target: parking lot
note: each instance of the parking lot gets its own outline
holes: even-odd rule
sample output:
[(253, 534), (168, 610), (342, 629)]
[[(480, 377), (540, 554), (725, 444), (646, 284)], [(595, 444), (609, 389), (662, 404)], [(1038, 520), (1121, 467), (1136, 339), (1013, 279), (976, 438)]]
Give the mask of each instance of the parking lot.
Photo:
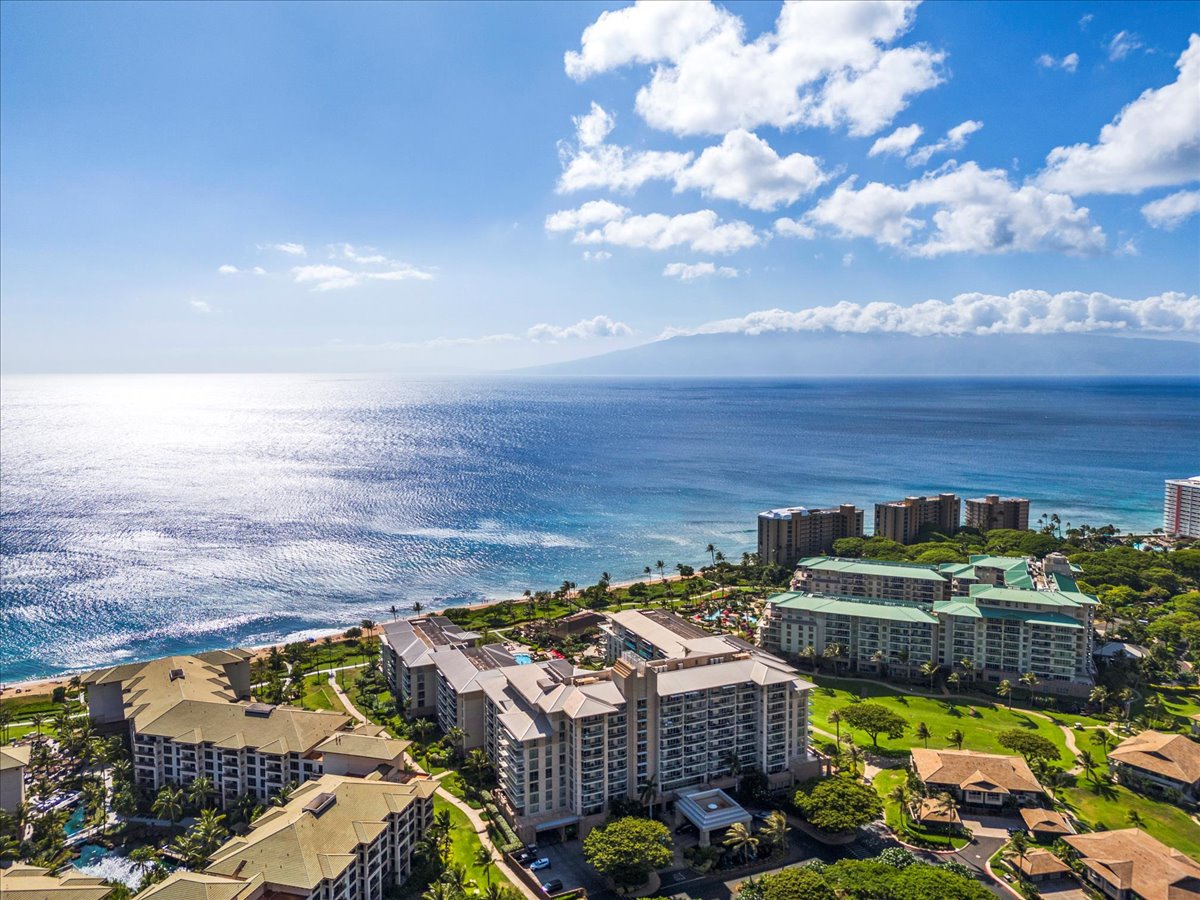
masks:
[(589, 897), (600, 898), (611, 896), (612, 892), (606, 886), (603, 879), (584, 861), (582, 843), (579, 839), (562, 843), (541, 846), (537, 849), (540, 855), (551, 860), (551, 867), (533, 873), (542, 884), (556, 878), (562, 881), (564, 890), (583, 888), (588, 892)]

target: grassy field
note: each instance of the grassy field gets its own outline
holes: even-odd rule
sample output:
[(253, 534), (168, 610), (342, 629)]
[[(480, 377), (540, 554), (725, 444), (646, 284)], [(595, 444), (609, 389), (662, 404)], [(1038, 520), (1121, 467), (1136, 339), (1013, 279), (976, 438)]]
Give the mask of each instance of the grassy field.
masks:
[(1173, 721), (1173, 727), (1177, 730), (1190, 730), (1192, 716), (1200, 713), (1200, 688), (1189, 688), (1157, 686), (1151, 688), (1140, 688), (1142, 699), (1134, 705), (1134, 715), (1140, 714), (1144, 710), (1146, 698), (1155, 693), (1162, 697), (1164, 713), (1169, 715)]
[(454, 771), (439, 779), (439, 784), (447, 791), (474, 809), (482, 809), (483, 805), (479, 800), (467, 797), (466, 785), (462, 777), (458, 772)]
[(907, 774), (903, 769), (890, 769), (879, 772), (873, 780), (873, 785), (884, 801), (885, 821), (889, 828), (903, 839), (918, 845), (928, 845), (932, 849), (961, 848), (967, 845), (967, 839), (960, 836), (951, 836), (949, 845), (944, 831), (923, 828), (902, 815), (899, 802), (889, 799), (889, 794), (894, 787), (905, 781)]
[[(896, 740), (880, 737), (879, 746), (896, 749), (908, 749), (925, 745), (914, 736), (917, 724), (923, 722), (933, 735), (928, 742), (931, 748), (945, 748), (951, 746), (947, 736), (955, 729), (961, 730), (965, 737), (963, 749), (1008, 753), (997, 741), (998, 735), (1005, 730), (1019, 728), (1038, 733), (1053, 742), (1060, 750), (1060, 762), (1066, 764), (1070, 758), (1062, 730), (1051, 722), (1016, 708), (1011, 710), (980, 698), (936, 698), (906, 695), (892, 688), (845, 679), (818, 678), (812, 701), (812, 721), (814, 726), (831, 734), (838, 730), (829, 720), (829, 714), (835, 709), (849, 705), (858, 697), (881, 703), (908, 721), (908, 731)], [(871, 748), (871, 737), (857, 730), (853, 735), (856, 743), (865, 748)], [(1076, 717), (1064, 717), (1062, 721), (1077, 721)]]
[(345, 706), (335, 692), (325, 676), (321, 675), (305, 676), (304, 685), (304, 693), (299, 704), (306, 709), (319, 711), (326, 710), (341, 712), (346, 711)]
[(1168, 803), (1155, 801), (1135, 793), (1120, 785), (1105, 785), (1098, 788), (1082, 776), (1078, 776), (1076, 786), (1062, 789), (1058, 792), (1058, 799), (1064, 803), (1083, 821), (1095, 828), (1101, 826), (1110, 830), (1130, 827), (1128, 813), (1134, 809), (1145, 822), (1145, 830), (1164, 843), (1185, 853), (1194, 859), (1200, 859), (1200, 826), (1182, 810)]
[[(450, 814), (452, 841), (450, 861), (463, 866), (469, 879), (475, 880), (481, 891), (487, 886), (488, 881), (484, 871), (475, 861), (475, 854), (482, 845), (466, 815), (451, 803), (435, 793), (433, 800), (436, 813), (445, 808)], [(492, 883), (511, 887), (511, 882), (493, 866), (489, 868)]]

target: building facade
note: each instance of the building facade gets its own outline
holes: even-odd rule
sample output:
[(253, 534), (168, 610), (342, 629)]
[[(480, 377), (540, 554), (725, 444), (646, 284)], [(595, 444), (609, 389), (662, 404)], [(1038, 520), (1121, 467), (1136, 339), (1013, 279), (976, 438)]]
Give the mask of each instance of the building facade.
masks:
[(947, 534), (951, 534), (959, 529), (961, 517), (961, 502), (954, 493), (944, 493), (928, 497), (911, 496), (900, 500), (875, 504), (874, 535), (905, 544), (915, 543), (923, 526), (930, 525)]
[(999, 529), (1028, 530), (1029, 516), (1029, 500), (1025, 498), (1003, 497), (996, 495), (988, 495), (982, 498), (973, 498), (965, 500), (965, 525), (983, 531)]
[(1189, 478), (1168, 480), (1165, 482), (1164, 517), (1163, 527), (1166, 534), (1186, 537), (1200, 537), (1200, 474)]
[(0, 810), (11, 813), (15, 813), (26, 800), (25, 779), (25, 771), (30, 762), (31, 746), (27, 745), (0, 747)]
[(759, 562), (766, 565), (792, 566), (802, 557), (831, 552), (835, 540), (864, 535), (863, 511), (850, 504), (843, 504), (838, 508), (810, 509), (801, 506), (769, 510), (759, 513), (757, 521)]
[(381, 668), (403, 714), (411, 718), (421, 717), (436, 718), (438, 707), (438, 693), (437, 670), (431, 655), (436, 651), (454, 648), (465, 648), (473, 646), (480, 636), (475, 633), (461, 629), (448, 618), (441, 616), (423, 616), (384, 624), (381, 642)]

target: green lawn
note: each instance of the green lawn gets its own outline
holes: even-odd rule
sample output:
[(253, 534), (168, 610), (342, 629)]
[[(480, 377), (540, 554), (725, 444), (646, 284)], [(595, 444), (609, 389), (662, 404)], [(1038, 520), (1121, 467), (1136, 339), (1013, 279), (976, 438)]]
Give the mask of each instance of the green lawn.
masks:
[(1157, 686), (1151, 688), (1141, 688), (1142, 698), (1134, 707), (1134, 715), (1142, 713), (1145, 707), (1145, 699), (1152, 693), (1156, 693), (1162, 698), (1164, 713), (1169, 714), (1173, 720), (1175, 729), (1190, 729), (1192, 716), (1200, 713), (1200, 688), (1189, 688)]
[(1155, 801), (1131, 791), (1121, 785), (1105, 785), (1099, 790), (1083, 776), (1077, 776), (1077, 786), (1058, 790), (1058, 799), (1067, 805), (1081, 819), (1093, 827), (1102, 826), (1110, 830), (1130, 827), (1128, 813), (1135, 809), (1145, 822), (1145, 829), (1156, 838), (1195, 859), (1200, 859), (1200, 826), (1182, 810), (1168, 803)]
[(906, 779), (908, 773), (902, 769), (890, 769), (879, 772), (873, 780), (873, 785), (884, 801), (885, 821), (889, 828), (903, 839), (918, 845), (926, 843), (933, 849), (960, 848), (967, 845), (967, 839), (960, 836), (951, 836), (951, 842), (947, 844), (945, 833), (939, 830), (926, 829), (902, 816), (899, 803), (888, 798), (891, 790)]
[[(435, 793), (433, 798), (435, 813), (443, 809), (448, 810), (450, 816), (452, 840), (450, 861), (461, 865), (465, 868), (468, 878), (475, 880), (481, 890), (485, 888), (488, 882), (483, 869), (477, 865), (474, 858), (477, 851), (482, 845), (466, 815), (451, 803)], [(490, 872), (492, 883), (511, 887), (511, 882), (492, 865)]]
[(338, 697), (326, 678), (322, 675), (304, 676), (304, 693), (299, 704), (306, 709), (319, 711), (326, 710), (342, 712), (346, 711), (345, 706)]
[(474, 809), (482, 809), (483, 805), (478, 799), (469, 798), (467, 794), (466, 785), (460, 773), (455, 771), (439, 779), (439, 784), (447, 791)]
[[(997, 703), (991, 703), (981, 698), (938, 698), (910, 696), (885, 686), (844, 679), (833, 679), (817, 676), (818, 689), (813, 692), (812, 719), (813, 725), (833, 735), (838, 729), (828, 718), (833, 710), (851, 704), (857, 696), (885, 705), (908, 721), (908, 731), (899, 739), (880, 738), (879, 747), (906, 749), (925, 745), (913, 735), (919, 722), (924, 722), (932, 734), (928, 744), (935, 749), (951, 746), (946, 736), (954, 729), (961, 730), (965, 734), (964, 748), (986, 752), (1010, 753), (995, 740), (1001, 732), (1015, 728), (1027, 729), (1051, 740), (1060, 750), (1060, 762), (1065, 764), (1070, 758), (1061, 729), (1049, 721), (1016, 708), (1010, 710)], [(862, 747), (869, 749), (872, 745), (869, 735), (856, 731), (853, 738)], [(1076, 721), (1076, 717), (1064, 717), (1061, 721)]]

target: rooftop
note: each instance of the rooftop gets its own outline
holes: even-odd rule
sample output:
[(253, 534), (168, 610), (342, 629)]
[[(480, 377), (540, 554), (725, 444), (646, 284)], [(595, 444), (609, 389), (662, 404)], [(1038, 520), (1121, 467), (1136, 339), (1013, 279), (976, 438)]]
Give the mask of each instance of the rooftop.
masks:
[(948, 579), (933, 566), (925, 566), (902, 562), (840, 558), (824, 556), (801, 558), (797, 564), (797, 569), (806, 568), (814, 571), (833, 572), (842, 572), (857, 575), (902, 578), (945, 583)]
[(246, 879), (238, 877), (186, 871), (176, 871), (161, 882), (150, 887), (138, 894), (138, 900), (250, 900), (263, 886), (262, 874), (258, 873)]
[(610, 614), (607, 619), (657, 648), (667, 657), (683, 656), (686, 652), (686, 641), (713, 637), (708, 631), (678, 616), (663, 610), (628, 610)]
[(107, 884), (101, 878), (82, 875), (77, 870), (71, 869), (61, 875), (54, 875), (47, 869), (18, 863), (0, 871), (0, 894), (7, 900), (101, 900), (113, 891), (113, 887)]
[(1042, 787), (1023, 758), (1016, 756), (982, 753), (966, 750), (953, 750), (913, 748), (911, 754), (913, 765), (920, 779), (927, 784), (950, 785), (963, 789), (996, 793), (1026, 792), (1043, 793)]
[(831, 614), (847, 615), (901, 622), (935, 624), (938, 619), (917, 605), (890, 603), (869, 598), (854, 598), (803, 592), (786, 592), (769, 597), (768, 603), (786, 608)]
[(384, 624), (382, 638), (409, 668), (432, 664), (430, 653), (442, 648), (469, 645), (480, 637), (477, 633), (464, 630), (446, 617), (431, 615)]
[(0, 746), (0, 772), (24, 767), (29, 765), (32, 748), (30, 745)]
[(1019, 812), (1025, 825), (1028, 830), (1065, 835), (1075, 833), (1073, 829), (1061, 813), (1040, 808), (1021, 808)]
[(970, 596), (974, 601), (984, 600), (1009, 603), (1030, 603), (1051, 606), (1060, 606), (1073, 608), (1096, 604), (1096, 599), (1087, 594), (1057, 590), (1036, 590), (1008, 587), (1000, 587), (984, 584), (972, 584), (970, 588)]
[(1131, 890), (1145, 900), (1170, 900), (1200, 894), (1200, 865), (1178, 851), (1165, 845), (1141, 829), (1131, 828), (1067, 836), (1062, 839), (1079, 853), (1086, 867), (1109, 884), (1121, 890)]
[(1186, 784), (1191, 784), (1200, 781), (1200, 744), (1181, 734), (1169, 734), (1150, 730), (1124, 740), (1108, 754), (1111, 760)]
[(698, 828), (707, 831), (727, 828), (736, 823), (751, 824), (752, 815), (742, 807), (722, 790), (710, 789), (683, 794), (676, 799), (676, 807), (688, 820)]
[(1044, 849), (1034, 849), (1026, 852), (1024, 856), (1017, 855), (1012, 860), (1023, 873), (1029, 876), (1064, 875), (1070, 873), (1071, 869), (1055, 855)]

